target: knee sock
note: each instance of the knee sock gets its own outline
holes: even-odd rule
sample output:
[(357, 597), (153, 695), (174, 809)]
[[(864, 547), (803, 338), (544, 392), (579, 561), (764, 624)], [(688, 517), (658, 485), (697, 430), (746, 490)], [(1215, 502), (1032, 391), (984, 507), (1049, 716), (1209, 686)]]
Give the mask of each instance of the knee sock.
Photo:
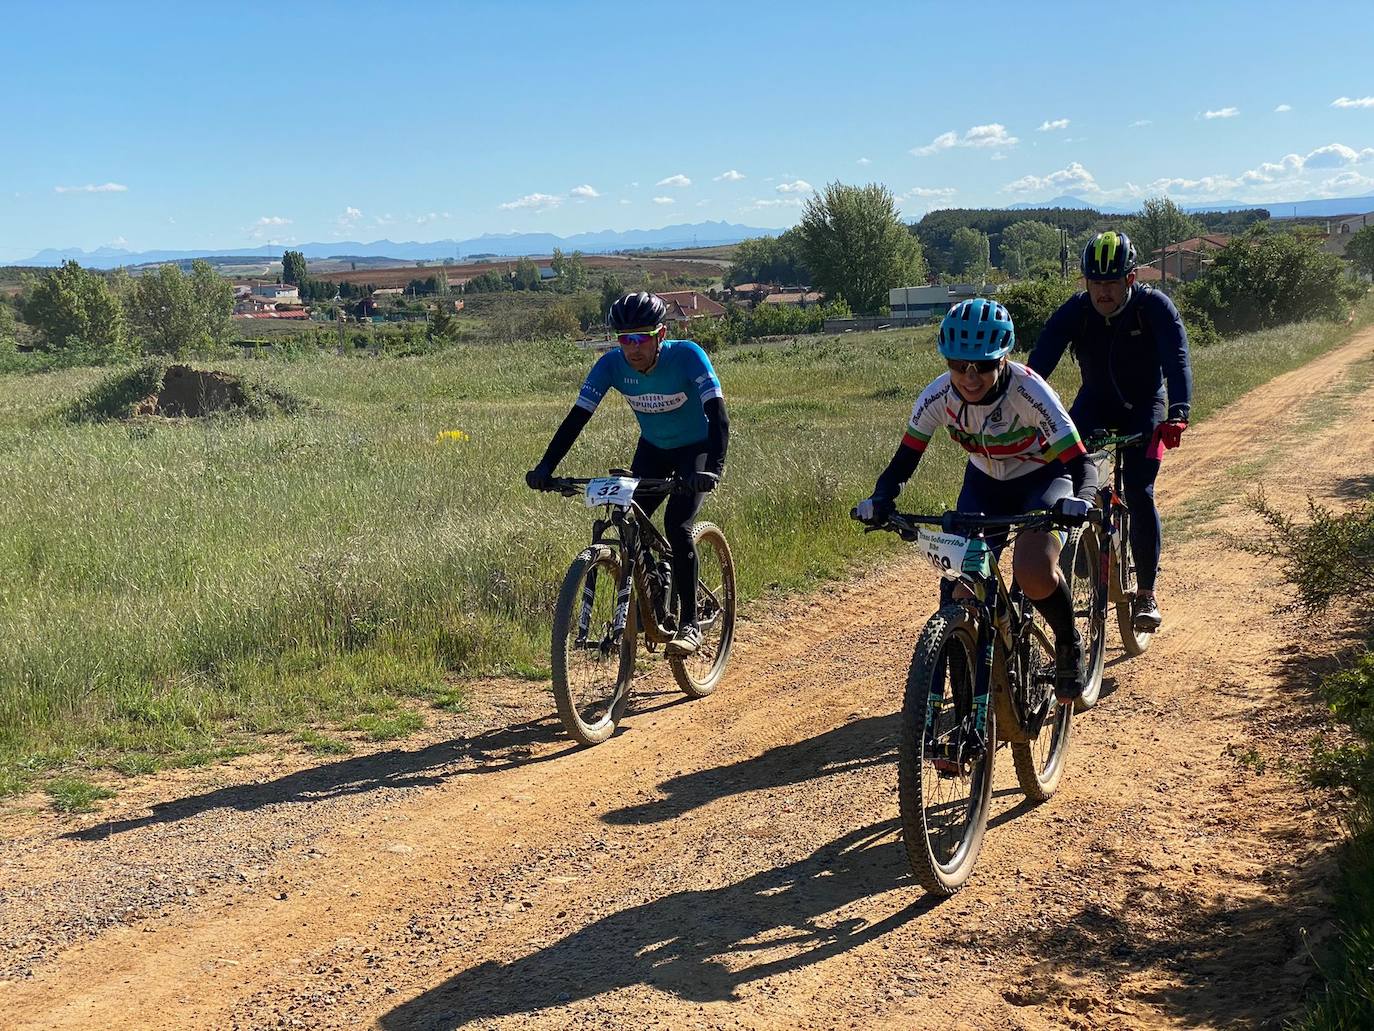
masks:
[(1034, 605), (1054, 632), (1057, 643), (1071, 641), (1074, 633), (1074, 617), (1072, 599), (1067, 582), (1061, 579), (1057, 589), (1046, 598), (1032, 601)]

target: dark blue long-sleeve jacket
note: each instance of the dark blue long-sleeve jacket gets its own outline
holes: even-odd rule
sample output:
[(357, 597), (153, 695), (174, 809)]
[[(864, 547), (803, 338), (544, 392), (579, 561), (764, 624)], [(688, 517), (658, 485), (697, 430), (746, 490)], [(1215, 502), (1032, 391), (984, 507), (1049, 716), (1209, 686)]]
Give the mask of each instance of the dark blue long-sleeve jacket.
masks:
[(1135, 284), (1125, 307), (1111, 319), (1098, 314), (1086, 292), (1078, 293), (1056, 311), (1045, 325), (1026, 363), (1044, 378), (1050, 376), (1069, 345), (1081, 369), (1082, 386), (1069, 411), (1074, 422), (1085, 433), (1099, 427), (1146, 433), (1165, 419), (1187, 419), (1191, 408), (1192, 378), (1186, 331), (1177, 309), (1165, 293)]

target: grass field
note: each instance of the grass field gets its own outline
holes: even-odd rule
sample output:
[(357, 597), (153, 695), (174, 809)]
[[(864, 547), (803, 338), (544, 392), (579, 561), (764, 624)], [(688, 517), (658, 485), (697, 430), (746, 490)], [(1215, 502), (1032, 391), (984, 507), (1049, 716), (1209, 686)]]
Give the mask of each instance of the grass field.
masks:
[[(562, 570), (588, 537), (589, 513), (580, 504), (525, 490), (522, 478), (573, 399), (590, 357), (566, 344), (463, 348), (412, 359), (311, 358), (253, 363), (255, 377), (310, 402), (301, 414), (254, 420), (218, 418), (193, 422), (71, 423), (61, 412), (108, 373), (89, 369), (0, 378), (0, 467), (9, 518), (0, 523), (0, 794), (40, 781), (105, 768), (134, 774), (282, 743), (314, 752), (338, 747), (339, 731), (384, 740), (420, 726), (426, 705), (461, 706), (465, 679), (494, 672), (528, 676), (535, 692), (546, 671), (548, 619)], [(893, 538), (859, 533), (846, 511), (869, 490), (900, 436), (914, 396), (939, 368), (929, 330), (823, 338), (717, 355), (733, 418), (726, 483), (705, 511), (728, 532), (737, 557), (742, 598), (806, 588), (900, 547)], [(1199, 419), (1258, 383), (1345, 339), (1347, 327), (1305, 324), (1238, 339), (1195, 354)], [(636, 435), (627, 410), (612, 398), (561, 468), (587, 475), (627, 461)], [(939, 509), (953, 500), (962, 463), (952, 443), (930, 451), (903, 507)], [(1071, 366), (1055, 377), (1063, 394), (1076, 388)], [(454, 428), (468, 440), (437, 439)]]

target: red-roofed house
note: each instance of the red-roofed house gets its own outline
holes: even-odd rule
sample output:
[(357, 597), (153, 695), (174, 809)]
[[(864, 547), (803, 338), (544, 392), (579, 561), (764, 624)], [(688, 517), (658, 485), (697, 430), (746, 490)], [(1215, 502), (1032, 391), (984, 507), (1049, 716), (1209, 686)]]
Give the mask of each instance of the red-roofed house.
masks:
[(671, 323), (686, 323), (698, 318), (717, 318), (725, 315), (726, 309), (716, 301), (697, 291), (680, 291), (660, 292), (656, 295), (662, 298), (667, 305), (667, 321)]

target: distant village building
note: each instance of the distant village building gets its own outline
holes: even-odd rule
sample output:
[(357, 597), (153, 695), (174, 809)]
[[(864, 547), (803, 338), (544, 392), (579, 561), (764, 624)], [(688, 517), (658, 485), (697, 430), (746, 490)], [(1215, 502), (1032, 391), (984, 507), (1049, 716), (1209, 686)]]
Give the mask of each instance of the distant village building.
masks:
[(283, 284), (256, 284), (252, 290), (253, 296), (277, 302), (299, 303), (299, 291), (296, 286)]
[(726, 313), (726, 308), (698, 290), (661, 292), (657, 295), (663, 299), (668, 309), (666, 319), (668, 323), (686, 324), (695, 319), (723, 317)]
[(1353, 235), (1366, 227), (1374, 224), (1374, 212), (1342, 216), (1328, 220), (1325, 227), (1325, 236), (1322, 242), (1322, 249), (1328, 253), (1344, 256), (1346, 247)]
[(892, 322), (913, 324), (939, 320), (956, 303), (991, 291), (987, 287), (968, 283), (956, 283), (943, 285), (894, 288), (889, 291), (889, 308)]

